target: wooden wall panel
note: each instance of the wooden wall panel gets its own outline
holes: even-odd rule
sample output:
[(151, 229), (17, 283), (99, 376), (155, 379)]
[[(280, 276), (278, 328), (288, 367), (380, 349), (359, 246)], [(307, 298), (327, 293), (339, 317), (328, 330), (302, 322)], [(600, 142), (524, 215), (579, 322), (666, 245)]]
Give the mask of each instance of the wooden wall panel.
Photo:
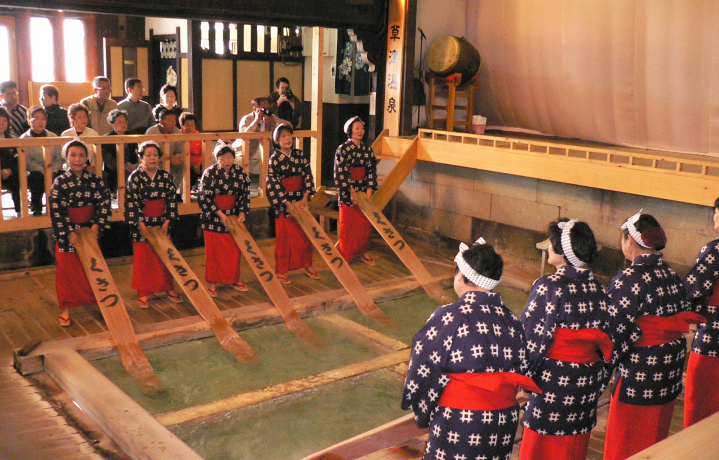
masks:
[(202, 90), (203, 94), (202, 111), (202, 126), (204, 131), (235, 131), (233, 111), (234, 106), (232, 98), (233, 90), (233, 61), (222, 59), (202, 59)]
[(273, 74), (274, 78), (272, 91), (275, 91), (274, 85), (277, 79), (281, 77), (287, 78), (290, 82), (290, 86), (295, 95), (297, 95), (301, 100), (305, 100), (303, 92), (304, 88), (303, 75), (303, 66), (299, 63), (292, 63), (295, 65), (287, 65), (280, 62), (274, 62)]
[(237, 67), (237, 117), (238, 123), (244, 115), (251, 111), (251, 100), (256, 97), (270, 95), (266, 84), (270, 79), (270, 61), (236, 61)]

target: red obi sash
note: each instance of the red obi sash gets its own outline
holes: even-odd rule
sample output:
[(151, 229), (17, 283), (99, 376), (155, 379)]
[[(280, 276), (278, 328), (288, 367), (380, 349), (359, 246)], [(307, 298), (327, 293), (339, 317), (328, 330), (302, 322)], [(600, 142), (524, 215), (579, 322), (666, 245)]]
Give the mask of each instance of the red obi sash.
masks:
[(163, 216), (165, 213), (165, 199), (158, 199), (154, 200), (150, 200), (145, 202), (143, 208), (143, 212), (146, 217), (155, 218)]
[(537, 386), (533, 380), (526, 376), (511, 372), (489, 372), (487, 373), (452, 373), (446, 374), (450, 379), (444, 390), (439, 402), (439, 406), (468, 410), (501, 410), (516, 405), (517, 386), (519, 385), (532, 392), (541, 394), (542, 390)]
[(697, 313), (685, 311), (668, 317), (663, 317), (652, 315), (643, 315), (637, 318), (635, 322), (642, 330), (642, 335), (634, 345), (639, 347), (659, 345), (672, 342), (681, 338), (683, 333), (689, 332), (689, 325), (707, 322), (705, 318)]
[(719, 279), (715, 282), (712, 295), (707, 299), (707, 305), (715, 306), (719, 306)]
[(80, 224), (87, 223), (91, 221), (94, 215), (95, 207), (92, 205), (88, 206), (82, 207), (68, 207), (68, 215), (71, 222), (75, 224)]
[(215, 195), (215, 203), (218, 208), (223, 211), (231, 210), (234, 206), (236, 201), (236, 195)]
[(364, 180), (365, 176), (365, 167), (354, 167), (350, 168), (350, 179), (353, 181), (360, 181)]
[(281, 179), (281, 183), (285, 190), (285, 192), (294, 192), (301, 191), (303, 187), (303, 182), (301, 176), (291, 176)]
[(554, 340), (549, 349), (546, 355), (547, 358), (569, 362), (587, 364), (597, 362), (602, 355), (606, 362), (610, 362), (612, 350), (614, 346), (608, 335), (604, 332), (598, 329), (592, 328), (587, 328), (576, 330), (565, 328), (556, 328), (554, 332)]

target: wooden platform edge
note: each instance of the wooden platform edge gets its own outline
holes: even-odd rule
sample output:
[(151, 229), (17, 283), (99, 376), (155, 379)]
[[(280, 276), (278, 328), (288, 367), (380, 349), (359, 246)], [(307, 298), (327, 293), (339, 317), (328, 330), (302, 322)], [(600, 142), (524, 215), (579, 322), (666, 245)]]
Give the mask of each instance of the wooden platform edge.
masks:
[(198, 454), (162, 425), (135, 401), (130, 398), (74, 350), (54, 350), (45, 356), (45, 370), (58, 384), (92, 419), (106, 433), (132, 458), (138, 460), (203, 460)]

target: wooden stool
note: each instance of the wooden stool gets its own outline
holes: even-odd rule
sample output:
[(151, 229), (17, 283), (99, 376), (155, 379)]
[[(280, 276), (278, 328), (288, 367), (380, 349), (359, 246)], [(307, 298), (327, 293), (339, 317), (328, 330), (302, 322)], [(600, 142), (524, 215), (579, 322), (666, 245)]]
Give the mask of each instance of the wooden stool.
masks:
[[(434, 76), (430, 76), (430, 85), (428, 109), (428, 126), (431, 130), (435, 128), (434, 124), (438, 122), (446, 122), (446, 130), (450, 131), (454, 131), (455, 126), (463, 126), (462, 131), (468, 132), (472, 132), (472, 122), (474, 95), (480, 81), (476, 77), (466, 84), (462, 86), (457, 85), (461, 80), (461, 74), (456, 74), (447, 78), (442, 78)], [(455, 121), (456, 110), (464, 111), (466, 114), (465, 120), (459, 121)], [(435, 118), (435, 110), (446, 110), (446, 118)], [(437, 95), (446, 97), (446, 105), (437, 104), (436, 99)], [(465, 105), (457, 105), (457, 99), (466, 99)]]

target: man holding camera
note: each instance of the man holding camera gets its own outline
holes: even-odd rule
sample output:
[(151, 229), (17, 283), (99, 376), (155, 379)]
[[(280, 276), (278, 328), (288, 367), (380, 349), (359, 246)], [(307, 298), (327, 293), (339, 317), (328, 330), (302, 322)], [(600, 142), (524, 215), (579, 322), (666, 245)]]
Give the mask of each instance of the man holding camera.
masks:
[(303, 102), (295, 95), (290, 87), (289, 79), (282, 77), (276, 81), (276, 90), (273, 94), (269, 96), (270, 105), (270, 109), (281, 118), (291, 121), (295, 130), (302, 129)]
[[(239, 124), (238, 131), (242, 133), (247, 132), (271, 132), (275, 126), (284, 121), (271, 112), (269, 99), (266, 97), (257, 97), (251, 101), (253, 109), (248, 115), (243, 116)], [(262, 159), (259, 140), (255, 139), (250, 140), (249, 150), (250, 160), (250, 169), (249, 173), (252, 184), (251, 192), (255, 191), (259, 183), (259, 177)], [(242, 149), (243, 141), (238, 138), (232, 145), (236, 153), (235, 163), (241, 165), (242, 163)], [(271, 152), (267, 152), (268, 159)]]

